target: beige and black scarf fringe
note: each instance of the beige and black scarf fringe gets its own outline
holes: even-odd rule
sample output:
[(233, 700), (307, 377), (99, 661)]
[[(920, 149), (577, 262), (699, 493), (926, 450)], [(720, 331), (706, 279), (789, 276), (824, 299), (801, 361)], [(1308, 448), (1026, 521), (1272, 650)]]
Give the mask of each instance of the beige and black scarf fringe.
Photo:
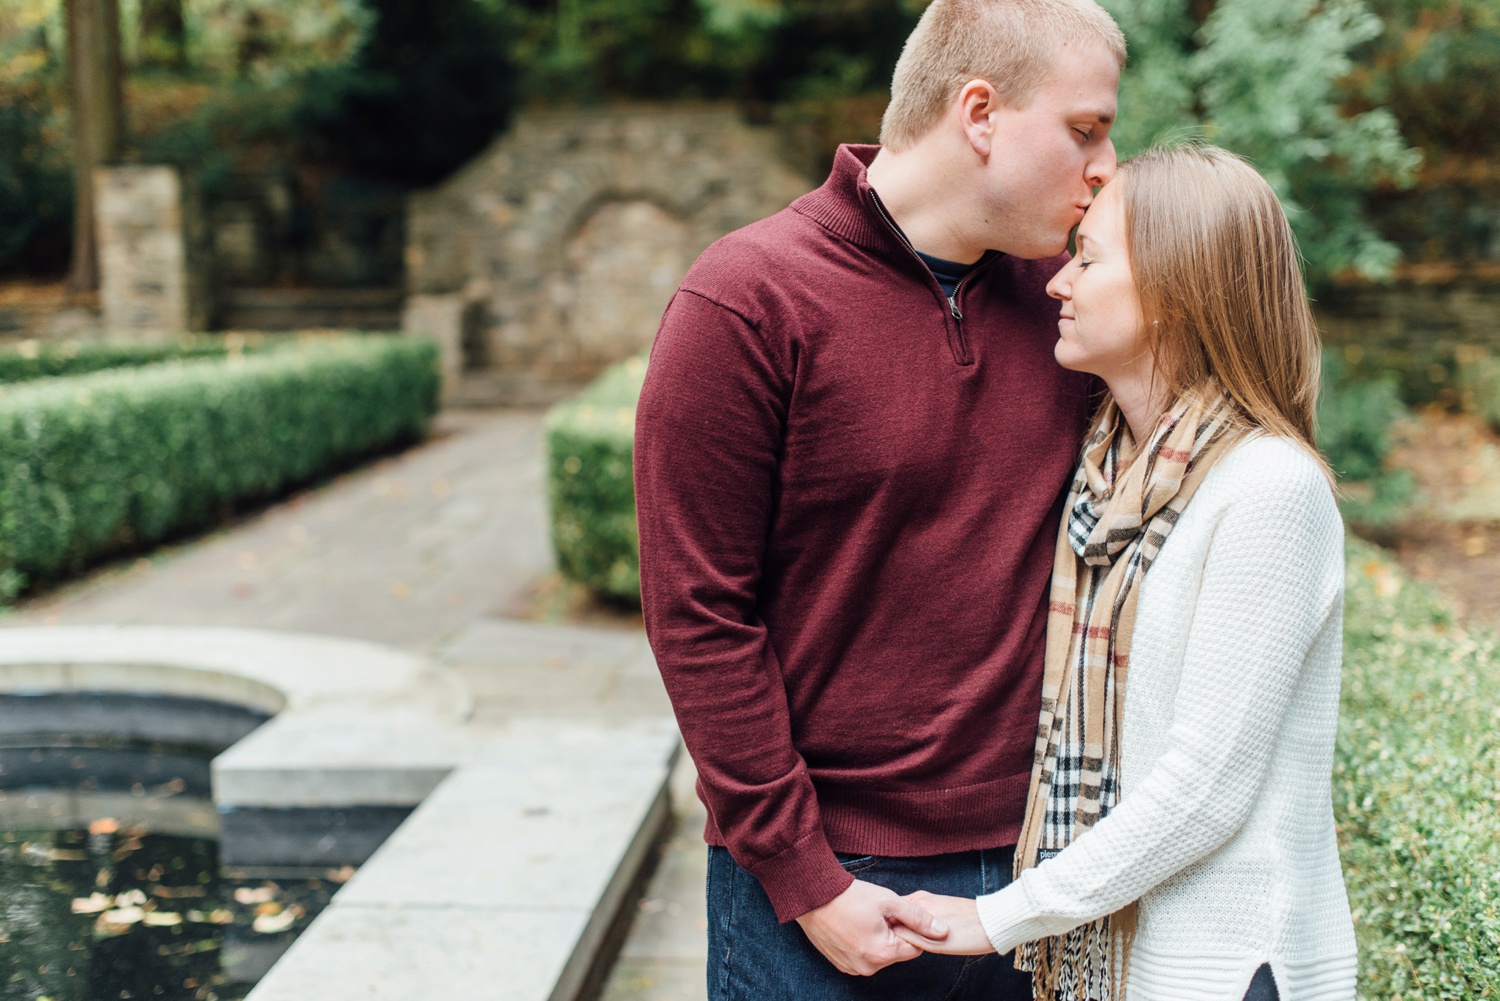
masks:
[[(1186, 505), (1214, 461), (1240, 436), (1244, 425), (1223, 394), (1212, 392), (1200, 398), (1181, 401), (1165, 416), (1143, 449), (1137, 450), (1116, 403), (1107, 401), (1088, 439), (1072, 487), (1058, 541), (1050, 593), (1042, 707), (1026, 815), (1015, 858), (1016, 874), (1053, 856), (1106, 816), (1119, 797), (1120, 726), (1139, 586)], [(1032, 973), (1037, 1001), (1110, 1001), (1122, 992), (1126, 960), (1136, 924), (1134, 905), (1063, 934), (1024, 944), (1016, 950), (1016, 967)]]

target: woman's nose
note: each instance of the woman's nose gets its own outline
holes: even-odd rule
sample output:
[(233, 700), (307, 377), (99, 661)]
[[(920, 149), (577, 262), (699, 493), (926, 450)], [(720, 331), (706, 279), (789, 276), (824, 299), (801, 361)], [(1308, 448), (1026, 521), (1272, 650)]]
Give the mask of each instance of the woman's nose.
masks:
[(1070, 286), (1065, 277), (1067, 270), (1073, 266), (1071, 261), (1050, 280), (1046, 287), (1046, 293), (1051, 297), (1065, 302), (1070, 296)]

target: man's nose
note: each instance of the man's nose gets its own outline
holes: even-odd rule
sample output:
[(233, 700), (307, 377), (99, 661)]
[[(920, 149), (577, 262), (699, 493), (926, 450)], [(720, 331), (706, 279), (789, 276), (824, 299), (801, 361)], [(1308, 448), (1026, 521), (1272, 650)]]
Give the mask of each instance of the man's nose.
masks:
[(1117, 166), (1116, 152), (1111, 139), (1106, 139), (1102, 146), (1098, 155), (1088, 166), (1087, 179), (1089, 184), (1096, 188), (1101, 187), (1108, 183), (1115, 175)]

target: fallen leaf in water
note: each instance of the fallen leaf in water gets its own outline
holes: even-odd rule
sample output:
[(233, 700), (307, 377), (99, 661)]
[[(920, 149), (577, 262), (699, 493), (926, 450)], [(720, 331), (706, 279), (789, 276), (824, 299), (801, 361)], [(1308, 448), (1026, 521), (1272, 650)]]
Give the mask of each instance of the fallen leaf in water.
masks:
[(86, 898), (74, 898), (71, 903), (71, 911), (75, 914), (93, 914), (101, 912), (109, 908), (113, 902), (113, 898), (107, 895), (99, 893), (94, 893)]
[(167, 927), (180, 925), (184, 919), (180, 913), (151, 911), (144, 914), (142, 923), (148, 926)]
[(253, 931), (263, 934), (275, 934), (287, 930), (296, 921), (296, 914), (288, 910), (273, 914), (263, 914), (256, 917), (252, 925)]
[(235, 901), (243, 905), (260, 904), (271, 900), (275, 894), (275, 888), (267, 886), (260, 887), (240, 887), (235, 889), (234, 894)]
[(85, 851), (73, 849), (53, 849), (51, 853), (51, 861), (84, 861), (89, 857)]
[(135, 851), (143, 847), (143, 842), (136, 838), (131, 838), (120, 845), (116, 848), (112, 855), (113, 860), (117, 862), (121, 861)]
[(170, 886), (158, 885), (151, 888), (152, 895), (167, 899), (173, 899), (193, 897), (201, 897), (207, 895), (207, 888), (202, 886)]
[(94, 821), (89, 825), (88, 830), (91, 835), (103, 835), (116, 833), (119, 829), (118, 821), (113, 818), (101, 818)]
[(168, 782), (153, 788), (153, 794), (159, 796), (169, 796), (179, 794), (185, 791), (187, 787), (186, 781), (179, 777), (173, 779)]
[(141, 908), (132, 906), (133, 907), (123, 907), (101, 913), (99, 920), (104, 924), (121, 926), (134, 924), (141, 921), (145, 913)]

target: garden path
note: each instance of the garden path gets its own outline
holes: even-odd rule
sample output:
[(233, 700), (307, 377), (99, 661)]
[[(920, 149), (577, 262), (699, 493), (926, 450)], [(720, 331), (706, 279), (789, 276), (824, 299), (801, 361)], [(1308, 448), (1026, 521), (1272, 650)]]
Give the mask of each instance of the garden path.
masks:
[[(500, 722), (512, 715), (588, 716), (609, 720), (671, 713), (636, 617), (593, 611), (586, 627), (520, 620), (559, 605), (546, 517), (541, 412), (533, 410), (444, 411), (428, 441), (399, 455), (388, 456), (204, 536), (103, 570), (23, 603), (0, 622), (4, 626), (117, 624), (216, 625), (331, 634), (365, 639), (436, 658), (458, 669), (476, 698), (476, 722)], [(702, 998), (704, 953), (702, 812), (692, 792), (692, 766), (685, 763), (673, 781), (679, 819), (603, 996), (610, 1001), (660, 1001)]]

